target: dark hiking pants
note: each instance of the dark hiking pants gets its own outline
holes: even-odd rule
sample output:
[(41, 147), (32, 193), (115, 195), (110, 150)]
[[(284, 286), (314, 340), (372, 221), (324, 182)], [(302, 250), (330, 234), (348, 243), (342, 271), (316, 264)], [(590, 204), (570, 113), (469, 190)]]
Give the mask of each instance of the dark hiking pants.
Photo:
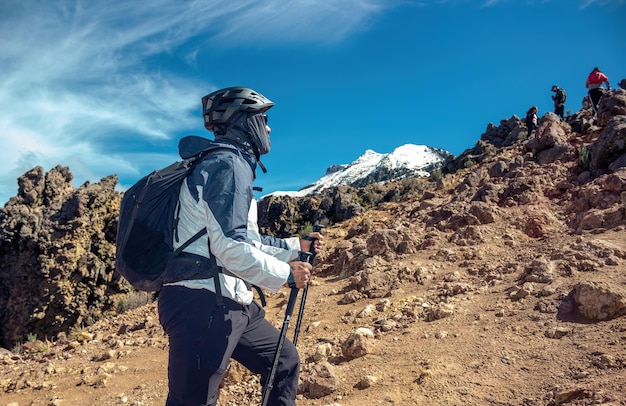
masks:
[(598, 105), (604, 93), (603, 89), (601, 88), (596, 88), (594, 89), (590, 89), (588, 93), (590, 98), (591, 102), (594, 112), (597, 112)]
[[(265, 383), (273, 362), (274, 354), (278, 343), (280, 332), (264, 318), (264, 310), (254, 302), (249, 305), (241, 305), (224, 297), (225, 310), (217, 306), (214, 293), (204, 289), (193, 289), (176, 286), (165, 286), (160, 292), (158, 302), (159, 319), (169, 338), (169, 359), (168, 372), (169, 390), (166, 406), (203, 406), (216, 404), (219, 386), (231, 357), (253, 372), (261, 375), (261, 382)], [(268, 405), (275, 406), (294, 406), (297, 391), (299, 368), (299, 358), (296, 348), (289, 340), (285, 339)]]
[(555, 108), (554, 113), (562, 119), (564, 118), (564, 105), (560, 105), (562, 106), (555, 106)]

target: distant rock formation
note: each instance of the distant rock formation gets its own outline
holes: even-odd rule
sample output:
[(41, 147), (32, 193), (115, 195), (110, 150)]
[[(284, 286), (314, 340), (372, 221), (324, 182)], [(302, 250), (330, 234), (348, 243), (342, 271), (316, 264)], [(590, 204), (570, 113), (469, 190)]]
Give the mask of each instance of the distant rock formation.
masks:
[(71, 186), (72, 176), (68, 167), (57, 166), (44, 175), (43, 167), (36, 167), (18, 178), (19, 192), (0, 211), (0, 318), (0, 346), (10, 346), (26, 340), (27, 335), (52, 338), (58, 333), (82, 324), (89, 325), (102, 316), (102, 311), (113, 308), (115, 294), (129, 289), (125, 281), (114, 278), (115, 238), (121, 193), (114, 191), (118, 176), (109, 176), (94, 184), (87, 183), (75, 189)]

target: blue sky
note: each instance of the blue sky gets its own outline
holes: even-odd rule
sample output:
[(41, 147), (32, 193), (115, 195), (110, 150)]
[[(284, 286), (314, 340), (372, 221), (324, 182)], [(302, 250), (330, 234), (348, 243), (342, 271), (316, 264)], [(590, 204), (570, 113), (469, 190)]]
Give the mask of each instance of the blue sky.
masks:
[(330, 1), (314, 0), (96, 1), (1, 0), (0, 4), (0, 157), (4, 169), (0, 173), (0, 206), (17, 193), (17, 177), (39, 164), (47, 171), (58, 164), (69, 167), (74, 176), (74, 187), (117, 173), (121, 191), (147, 173), (178, 159), (177, 144), (180, 137), (191, 134), (213, 138), (202, 126), (200, 97), (218, 88), (239, 85), (255, 88), (277, 104), (268, 112), (273, 150), (262, 159), (269, 173), (258, 172), (257, 183), (265, 192), (296, 190), (322, 177), (329, 165), (354, 162), (367, 148), (385, 154), (406, 143), (439, 147), (458, 155), (475, 144), (489, 123), (525, 113), (531, 105), (538, 105), (540, 116), (552, 110), (550, 86), (556, 83), (568, 91), (567, 111), (580, 109), (586, 75), (597, 65), (608, 76), (613, 88), (626, 74), (626, 0), (350, 0)]

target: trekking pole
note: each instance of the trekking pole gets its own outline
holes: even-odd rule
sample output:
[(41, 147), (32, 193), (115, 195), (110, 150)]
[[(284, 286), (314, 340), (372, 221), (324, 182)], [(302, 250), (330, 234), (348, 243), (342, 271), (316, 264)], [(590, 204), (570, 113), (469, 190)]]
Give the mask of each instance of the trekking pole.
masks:
[[(269, 396), (272, 390), (276, 372), (278, 366), (280, 355), (284, 342), (288, 328), (291, 316), (293, 312), (297, 298), (299, 289), (294, 286), (291, 290), (286, 309), (285, 315), (273, 361), (272, 367), (262, 394), (262, 406), (266, 406), (269, 399)], [(302, 262), (308, 262), (311, 255), (311, 252), (300, 252), (298, 260)]]
[[(296, 345), (300, 329), (301, 321), (305, 306), (307, 294), (308, 293), (309, 283), (307, 283), (304, 289), (302, 294), (298, 316), (295, 329), (294, 334), (293, 344)], [(311, 240), (310, 257), (310, 262), (313, 267), (315, 258), (316, 255), (313, 245), (316, 239), (307, 235), (304, 239)], [(313, 226), (313, 232), (321, 232), (324, 226), (317, 224)]]

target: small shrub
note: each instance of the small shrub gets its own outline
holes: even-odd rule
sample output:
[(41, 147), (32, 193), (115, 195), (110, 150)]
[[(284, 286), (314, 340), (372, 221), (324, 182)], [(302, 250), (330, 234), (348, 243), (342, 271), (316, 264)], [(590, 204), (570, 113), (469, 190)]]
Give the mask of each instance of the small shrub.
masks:
[(313, 226), (310, 221), (309, 223), (307, 220), (302, 226), (302, 227), (297, 234), (298, 236), (303, 237), (308, 236), (313, 230)]
[(131, 291), (118, 300), (116, 308), (117, 313), (121, 314), (127, 311), (143, 306), (152, 302), (154, 298), (153, 294), (148, 292), (138, 291)]
[(585, 170), (589, 169), (590, 161), (590, 154), (591, 154), (590, 150), (588, 146), (581, 146), (578, 148), (579, 164), (584, 170)]
[(51, 344), (47, 339), (46, 342), (41, 342), (31, 350), (31, 353), (35, 354), (39, 354), (44, 352), (48, 350), (50, 348)]
[(23, 345), (21, 342), (17, 342), (11, 350), (12, 353), (18, 355), (22, 354), (24, 352)]
[(497, 154), (498, 150), (493, 144), (486, 144), (484, 148), (484, 152), (489, 156), (493, 156)]
[(360, 194), (361, 200), (362, 205), (367, 208), (374, 207), (382, 200), (383, 192), (379, 189), (375, 187), (371, 187), (369, 188), (364, 188)]
[(84, 325), (80, 325), (82, 326), (76, 326), (72, 327), (69, 333), (69, 339), (72, 341), (76, 341), (80, 337), (83, 335), (88, 333)]
[(436, 182), (440, 181), (443, 177), (443, 173), (441, 169), (435, 169), (437, 170), (433, 170), (430, 174), (430, 178), (429, 178), (432, 182)]

